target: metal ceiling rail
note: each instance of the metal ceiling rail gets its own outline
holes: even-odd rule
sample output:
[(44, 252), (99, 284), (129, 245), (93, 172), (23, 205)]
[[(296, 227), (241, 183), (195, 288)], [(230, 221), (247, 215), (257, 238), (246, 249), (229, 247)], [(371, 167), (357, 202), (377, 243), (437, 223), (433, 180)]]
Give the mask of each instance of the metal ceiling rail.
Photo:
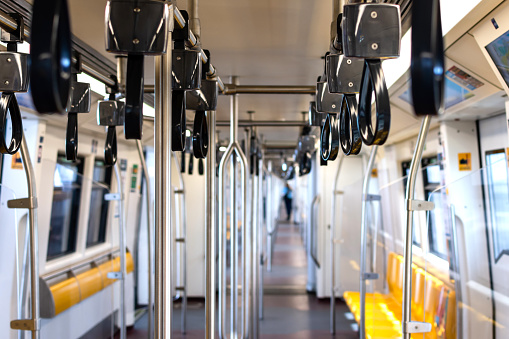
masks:
[(226, 84), (225, 91), (224, 89), (223, 94), (227, 95), (240, 94), (305, 94), (314, 95), (316, 92), (316, 86), (276, 86), (266, 85), (260, 86), (242, 85)]
[[(110, 78), (110, 74), (105, 74), (103, 73), (92, 65), (83, 60), (82, 67), (83, 65), (83, 71), (94, 78), (109, 86), (114, 86), (115, 82)], [(17, 30), (17, 24), (15, 20), (3, 11), (0, 11), (0, 27), (7, 30)], [(203, 51), (198, 45), (198, 41), (194, 33), (191, 30), (189, 37), (189, 43), (190, 47), (195, 48), (200, 51), (202, 61), (205, 65), (209, 60)], [(217, 74), (216, 68), (211, 63), (207, 75), (210, 78), (216, 78), (218, 83), (219, 88), (223, 93), (225, 90), (225, 85)], [(174, 8), (174, 17), (178, 25), (182, 28), (185, 26), (185, 21), (182, 15), (176, 6)], [(25, 24), (24, 35), (25, 40), (30, 41), (30, 30)], [(152, 94), (153, 92), (153, 85), (152, 87)], [(150, 86), (148, 92), (150, 92)]]
[[(256, 126), (263, 127), (300, 127), (309, 125), (307, 121), (294, 121), (272, 120), (240, 120), (238, 124), (239, 127), (252, 127)], [(224, 120), (222, 121), (217, 121), (215, 126), (221, 127), (230, 126), (230, 120)]]

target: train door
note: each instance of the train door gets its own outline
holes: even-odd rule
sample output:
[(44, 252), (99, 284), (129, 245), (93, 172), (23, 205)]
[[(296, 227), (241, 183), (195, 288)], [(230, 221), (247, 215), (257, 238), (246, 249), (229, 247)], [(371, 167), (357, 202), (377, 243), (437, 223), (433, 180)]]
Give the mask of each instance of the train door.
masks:
[(505, 114), (479, 121), (481, 160), (485, 169), (484, 176), (485, 215), (487, 225), (487, 234), (490, 251), (491, 281), (493, 306), (493, 315), (494, 325), (493, 330), (494, 338), (509, 338), (509, 170), (508, 153), (509, 149), (508, 134)]

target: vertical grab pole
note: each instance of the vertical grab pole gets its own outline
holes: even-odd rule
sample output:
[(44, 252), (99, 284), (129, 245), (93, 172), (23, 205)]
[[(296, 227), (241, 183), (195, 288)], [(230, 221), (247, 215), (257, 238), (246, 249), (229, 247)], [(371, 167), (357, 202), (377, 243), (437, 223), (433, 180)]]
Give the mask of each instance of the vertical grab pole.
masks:
[(460, 260), (458, 242), (458, 238), (456, 221), (455, 206), (451, 204), (450, 206), (451, 220), (452, 246), (454, 269), (454, 274), (455, 272), (454, 281), (456, 297), (456, 318), (457, 323), (456, 338), (459, 339), (463, 338), (463, 325), (462, 310), (460, 307), (460, 303), (462, 303), (461, 279), (460, 270)]
[[(225, 190), (224, 185), (225, 166), (230, 157), (232, 165), (230, 170), (231, 178), (230, 184), (231, 194), (231, 271), (231, 289), (230, 338), (244, 338), (248, 335), (250, 327), (249, 317), (250, 303), (250, 288), (249, 275), (251, 250), (247, 237), (250, 233), (250, 228), (247, 222), (247, 193), (249, 173), (249, 168), (247, 159), (240, 147), (238, 141), (238, 106), (237, 95), (231, 95), (231, 118), (230, 143), (226, 151), (221, 160), (219, 170), (219, 185), (220, 193), (219, 197), (220, 225), (223, 229), (223, 236), (220, 242), (220, 250), (221, 254), (220, 267), (220, 299), (219, 322), (220, 338), (226, 338), (225, 326), (226, 314), (226, 242), (227, 226), (225, 222), (225, 217), (223, 203)], [(241, 200), (243, 205), (241, 222), (242, 226), (242, 251), (246, 253), (242, 255), (242, 268), (243, 272), (242, 281), (241, 335), (238, 334), (238, 261), (239, 259), (237, 247), (239, 234), (237, 229), (236, 186), (236, 165), (237, 157), (241, 163)]]
[[(263, 279), (264, 271), (263, 267), (264, 263), (263, 250), (263, 226), (264, 206), (263, 173), (267, 173), (264, 168), (263, 163), (263, 152), (262, 157), (259, 161), (260, 174), (261, 176), (259, 179), (259, 206), (260, 206), (258, 214), (259, 214), (258, 245), (258, 254), (257, 259), (259, 262), (259, 296), (258, 294), (259, 302), (259, 307), (258, 314), (259, 320), (263, 320), (263, 315), (264, 307), (263, 303), (264, 299), (264, 283)], [(267, 210), (265, 207), (265, 211)]]
[(120, 273), (119, 277), (120, 283), (120, 316), (119, 314), (120, 322), (120, 339), (126, 339), (126, 322), (125, 299), (125, 290), (126, 268), (126, 233), (124, 227), (124, 210), (123, 205), (124, 199), (122, 186), (122, 182), (119, 169), (119, 165), (118, 162), (114, 165), (114, 169), (117, 183), (117, 192), (119, 196), (117, 201), (118, 205), (119, 221), (118, 225), (119, 229), (119, 238), (120, 260)]
[[(215, 247), (216, 243), (215, 232), (216, 227), (215, 223), (216, 219), (216, 142), (215, 138), (216, 122), (216, 111), (207, 111), (208, 124), (209, 128), (209, 148), (206, 161), (206, 179), (207, 183), (206, 188), (206, 274), (206, 296), (205, 300), (206, 306), (206, 339), (215, 339), (215, 296), (216, 292), (215, 259), (216, 254)], [(221, 209), (219, 214), (222, 214)]]
[(252, 190), (251, 194), (252, 198), (251, 201), (252, 205), (251, 216), (251, 239), (250, 243), (252, 244), (251, 259), (250, 263), (251, 267), (250, 271), (251, 277), (251, 290), (250, 297), (251, 301), (250, 316), (252, 326), (251, 327), (251, 334), (250, 338), (258, 338), (258, 297), (259, 289), (258, 291), (259, 284), (258, 280), (259, 268), (259, 264), (258, 255), (259, 251), (258, 232), (259, 224), (258, 220), (259, 213), (258, 194), (259, 176), (255, 175), (257, 170), (254, 166), (258, 166), (258, 161), (252, 164), (254, 169), (252, 177)]
[(330, 303), (330, 330), (331, 334), (335, 334), (336, 327), (335, 320), (335, 234), (336, 204), (336, 197), (340, 192), (336, 190), (343, 161), (345, 156), (341, 156), (339, 159), (334, 182), (332, 193), (331, 206), (331, 222), (330, 245), (330, 256), (331, 278), (330, 282), (331, 286), (330, 294), (331, 292)]
[[(243, 204), (242, 215), (242, 274), (243, 272), (242, 281), (242, 333), (241, 338), (248, 338), (251, 326), (250, 321), (251, 298), (250, 300), (251, 288), (250, 278), (251, 254), (252, 252), (251, 241), (247, 239), (251, 232), (251, 228), (248, 222), (247, 208), (248, 204), (248, 196), (247, 192), (249, 179), (249, 165), (247, 159), (237, 143), (236, 152), (241, 161), (241, 196)], [(236, 106), (236, 115), (238, 118), (238, 106)]]
[(273, 209), (272, 183), (272, 161), (269, 160), (268, 164), (267, 187), (267, 233), (268, 231), (267, 240), (267, 271), (270, 272), (272, 271), (272, 237), (274, 229), (273, 228), (273, 217), (272, 213)]
[(405, 234), (403, 292), (402, 329), (403, 335), (403, 339), (411, 339), (411, 333), (419, 333), (428, 332), (432, 329), (430, 324), (411, 322), (411, 301), (412, 279), (412, 266), (413, 214), (414, 210), (431, 210), (426, 202), (418, 201), (414, 201), (415, 187), (417, 174), (419, 169), (425, 144), (431, 121), (431, 116), (427, 115), (423, 120), (410, 167), (410, 176), (409, 174), (406, 190), (406, 198), (405, 202), (406, 208), (406, 230)]
[[(155, 57), (155, 117), (154, 121), (155, 131), (155, 239), (156, 246), (155, 254), (155, 339), (161, 339), (171, 338), (172, 292), (171, 274), (172, 270), (171, 259), (171, 176), (171, 128), (171, 102), (172, 98), (171, 91), (172, 51), (172, 28), (168, 34), (168, 47), (165, 55)], [(173, 6), (170, 6), (170, 17), (173, 17)]]
[[(181, 172), (177, 171), (179, 179), (179, 187), (177, 191), (174, 191), (177, 209), (180, 204), (178, 202), (178, 196), (181, 195), (181, 201), (182, 211), (178, 213), (178, 220), (181, 221), (182, 230), (179, 234), (179, 238), (175, 239), (177, 243), (181, 245), (182, 257), (182, 286), (176, 286), (177, 292), (182, 292), (181, 331), (182, 335), (186, 333), (187, 325), (187, 210), (185, 185), (183, 176)], [(181, 168), (181, 166), (175, 152), (171, 152), (174, 163), (177, 169)], [(182, 213), (182, 218), (179, 217)], [(177, 294), (180, 296), (180, 293)]]
[(361, 242), (360, 265), (360, 330), (360, 339), (366, 339), (365, 329), (366, 323), (365, 315), (366, 307), (366, 280), (368, 280), (368, 276), (366, 273), (366, 257), (367, 235), (367, 220), (366, 216), (367, 212), (367, 205), (370, 179), (372, 170), (374, 166), (378, 145), (372, 146), (370, 156), (366, 168), (364, 175), (362, 199), (361, 218)]
[[(219, 266), (218, 272), (220, 281), (219, 292), (219, 306), (218, 319), (219, 339), (226, 339), (226, 293), (227, 292), (226, 285), (227, 281), (226, 276), (226, 258), (227, 232), (228, 232), (226, 220), (226, 210), (224, 207), (225, 185), (226, 164), (233, 152), (233, 145), (230, 144), (224, 154), (220, 162), (218, 182), (219, 192), (218, 207), (219, 217), (218, 221), (220, 229), (219, 254)], [(233, 247), (233, 226), (231, 226), (230, 239)], [(230, 289), (232, 294), (233, 288), (233, 282)]]
[(8, 201), (8, 208), (28, 208), (29, 212), (29, 228), (30, 254), (30, 274), (31, 296), (30, 300), (31, 306), (31, 319), (27, 320), (23, 319), (15, 320), (11, 321), (10, 325), (11, 329), (21, 330), (19, 331), (28, 330), (32, 331), (32, 339), (40, 339), (40, 333), (39, 280), (39, 262), (38, 239), (37, 210), (37, 196), (35, 182), (35, 174), (30, 157), (24, 133), (23, 132), (20, 150), (27, 182), (28, 198)]
[[(231, 309), (230, 326), (230, 338), (235, 338), (237, 329), (238, 321), (237, 310), (238, 312), (238, 240), (239, 236), (238, 234), (237, 199), (237, 183), (236, 178), (237, 172), (236, 159), (234, 155), (231, 159), (230, 177), (231, 209), (231, 218), (230, 227), (231, 231), (230, 264), (231, 279), (230, 280), (231, 292), (230, 305)], [(234, 146), (237, 139), (238, 134), (237, 130), (238, 126), (233, 119), (235, 119), (236, 106), (238, 105), (237, 96), (232, 94), (230, 104), (230, 118), (232, 122), (230, 132), (230, 141)]]
[(148, 260), (149, 273), (148, 278), (148, 339), (153, 338), (153, 283), (152, 279), (153, 267), (152, 257), (153, 249), (152, 251), (153, 230), (151, 220), (152, 209), (151, 206), (151, 194), (150, 177), (148, 172), (148, 168), (146, 164), (145, 157), (143, 153), (143, 149), (141, 140), (136, 140), (136, 143), (139, 156), (143, 171), (143, 175), (145, 180), (146, 186), (146, 193), (147, 215), (147, 234), (148, 242), (147, 240)]

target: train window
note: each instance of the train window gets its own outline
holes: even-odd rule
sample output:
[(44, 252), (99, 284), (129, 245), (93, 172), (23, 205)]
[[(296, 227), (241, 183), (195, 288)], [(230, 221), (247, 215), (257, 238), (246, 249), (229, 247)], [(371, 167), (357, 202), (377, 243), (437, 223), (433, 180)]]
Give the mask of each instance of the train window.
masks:
[(54, 174), (54, 187), (52, 207), (51, 212), (50, 229), (47, 256), (49, 260), (74, 252), (76, 248), (77, 232), (79, 208), (81, 192), (83, 167), (83, 158), (79, 158), (75, 163), (66, 160), (65, 155), (58, 154), (57, 162)]
[[(443, 259), (447, 259), (448, 253), (446, 235), (446, 226), (444, 222), (446, 219), (446, 215), (439, 215), (444, 209), (437, 208), (433, 213), (429, 213), (428, 224), (428, 232), (429, 248), (431, 253)], [(429, 158), (424, 158), (422, 161), (424, 190), (426, 200), (434, 201), (435, 206), (442, 206), (443, 201), (442, 196), (439, 192), (432, 194), (441, 184), (441, 168), (437, 157), (433, 157)]]
[(105, 199), (105, 194), (109, 191), (112, 173), (111, 167), (106, 167), (103, 160), (95, 160), (94, 166), (93, 177), (94, 183), (92, 187), (87, 235), (87, 240), (86, 244), (87, 248), (105, 242), (106, 238), (106, 233), (109, 203)]
[(505, 150), (502, 149), (486, 152), (486, 171), (488, 186), (489, 196), (490, 216), (494, 242), (494, 250), (496, 261), (504, 254), (509, 255), (509, 186), (508, 165)]
[[(409, 173), (410, 175), (410, 169), (411, 161), (407, 161), (402, 163), (402, 175), (404, 176), (403, 183), (403, 188), (406, 195), (406, 189)], [(421, 247), (421, 236), (420, 232), (414, 232), (413, 235), (413, 245), (418, 246), (416, 247)], [(414, 224), (418, 226), (418, 215), (414, 213)]]

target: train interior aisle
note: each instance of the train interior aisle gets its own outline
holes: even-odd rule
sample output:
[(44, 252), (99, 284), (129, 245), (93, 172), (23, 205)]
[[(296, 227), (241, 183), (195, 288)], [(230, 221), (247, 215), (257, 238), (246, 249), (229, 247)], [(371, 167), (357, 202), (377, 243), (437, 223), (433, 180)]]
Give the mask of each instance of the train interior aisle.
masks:
[(355, 339), (509, 339), (509, 0), (65, 0), (0, 0), (0, 337), (4, 339), (197, 339)]

